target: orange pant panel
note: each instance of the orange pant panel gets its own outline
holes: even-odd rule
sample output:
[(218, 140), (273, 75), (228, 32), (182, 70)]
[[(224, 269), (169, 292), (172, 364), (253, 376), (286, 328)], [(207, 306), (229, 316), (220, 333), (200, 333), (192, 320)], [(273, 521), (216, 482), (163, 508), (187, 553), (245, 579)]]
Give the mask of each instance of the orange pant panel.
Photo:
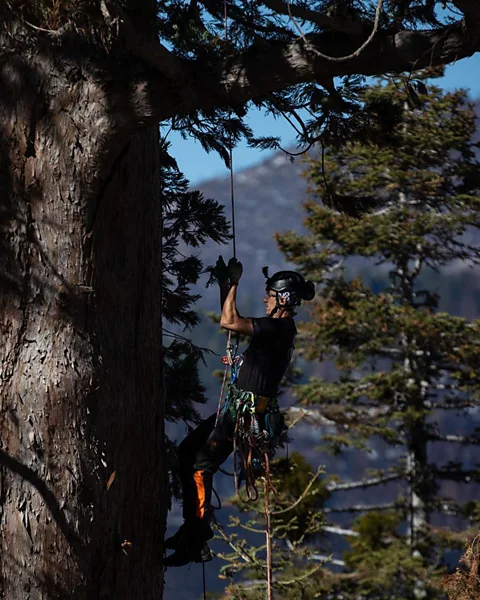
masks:
[(194, 475), (194, 479), (196, 487), (197, 492), (196, 496), (196, 516), (204, 519), (205, 513), (205, 488), (203, 476), (204, 471), (195, 471)]

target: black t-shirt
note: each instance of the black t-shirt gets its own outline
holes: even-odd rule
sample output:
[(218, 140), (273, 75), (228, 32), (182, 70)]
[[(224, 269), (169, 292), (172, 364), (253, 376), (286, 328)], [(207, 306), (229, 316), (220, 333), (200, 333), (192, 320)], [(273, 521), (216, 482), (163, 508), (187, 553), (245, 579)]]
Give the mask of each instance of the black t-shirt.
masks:
[(240, 369), (236, 383), (238, 387), (256, 394), (274, 397), (278, 394), (278, 387), (291, 359), (297, 330), (293, 318), (275, 318), (265, 317), (252, 319), (253, 323), (254, 334), (248, 347), (243, 354), (244, 359)]

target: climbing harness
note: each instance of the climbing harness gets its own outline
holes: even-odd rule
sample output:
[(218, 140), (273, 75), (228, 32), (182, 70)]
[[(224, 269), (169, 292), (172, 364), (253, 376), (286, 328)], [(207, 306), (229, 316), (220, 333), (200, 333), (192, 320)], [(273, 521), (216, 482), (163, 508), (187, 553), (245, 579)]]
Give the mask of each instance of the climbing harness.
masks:
[(228, 332), (226, 351), (226, 355), (221, 360), (225, 366), (219, 400), (217, 408), (217, 412), (215, 426), (217, 426), (222, 408), (225, 389), (229, 369), (231, 369), (231, 382), (233, 383), (243, 360), (243, 356), (237, 356), (239, 340), (237, 335), (234, 349), (231, 339), (231, 331)]
[[(258, 500), (258, 493), (255, 483), (256, 479), (265, 473), (266, 467), (264, 455), (272, 456), (278, 447), (283, 445), (286, 440), (286, 430), (283, 417), (280, 411), (276, 398), (256, 395), (251, 392), (236, 388), (234, 381), (230, 386), (222, 411), (223, 415), (228, 412), (235, 424), (233, 443), (235, 489), (238, 497), (245, 502)], [(244, 479), (247, 495), (246, 501), (240, 494), (240, 484)], [(237, 465), (238, 455), (241, 461), (241, 480), (239, 477)]]

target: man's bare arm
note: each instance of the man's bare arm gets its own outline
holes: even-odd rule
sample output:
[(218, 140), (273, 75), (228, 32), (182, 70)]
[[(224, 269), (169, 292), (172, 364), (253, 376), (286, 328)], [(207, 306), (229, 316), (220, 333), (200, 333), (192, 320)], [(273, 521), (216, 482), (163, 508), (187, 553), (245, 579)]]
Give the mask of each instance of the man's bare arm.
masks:
[(239, 284), (232, 284), (229, 290), (222, 308), (222, 312), (220, 321), (220, 325), (224, 328), (231, 331), (249, 336), (253, 336), (254, 334), (252, 318), (249, 317), (245, 318), (239, 315), (236, 305), (236, 292)]
[(220, 290), (220, 305), (222, 311), (223, 307), (230, 288), (230, 284), (228, 282), (226, 283), (221, 283), (219, 284)]

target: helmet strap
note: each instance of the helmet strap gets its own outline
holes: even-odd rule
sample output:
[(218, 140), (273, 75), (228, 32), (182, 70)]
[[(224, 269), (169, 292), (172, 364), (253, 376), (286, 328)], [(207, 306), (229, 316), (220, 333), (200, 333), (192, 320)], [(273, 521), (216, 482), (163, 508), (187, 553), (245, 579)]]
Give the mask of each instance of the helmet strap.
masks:
[(279, 309), (280, 307), (280, 305), (276, 304), (276, 305), (268, 315), (269, 318), (273, 317)]
[(277, 292), (275, 292), (276, 296), (276, 304), (268, 316), (271, 317), (272, 317), (280, 310), (288, 309), (289, 308), (285, 305), (281, 305), (279, 301), (279, 293)]

